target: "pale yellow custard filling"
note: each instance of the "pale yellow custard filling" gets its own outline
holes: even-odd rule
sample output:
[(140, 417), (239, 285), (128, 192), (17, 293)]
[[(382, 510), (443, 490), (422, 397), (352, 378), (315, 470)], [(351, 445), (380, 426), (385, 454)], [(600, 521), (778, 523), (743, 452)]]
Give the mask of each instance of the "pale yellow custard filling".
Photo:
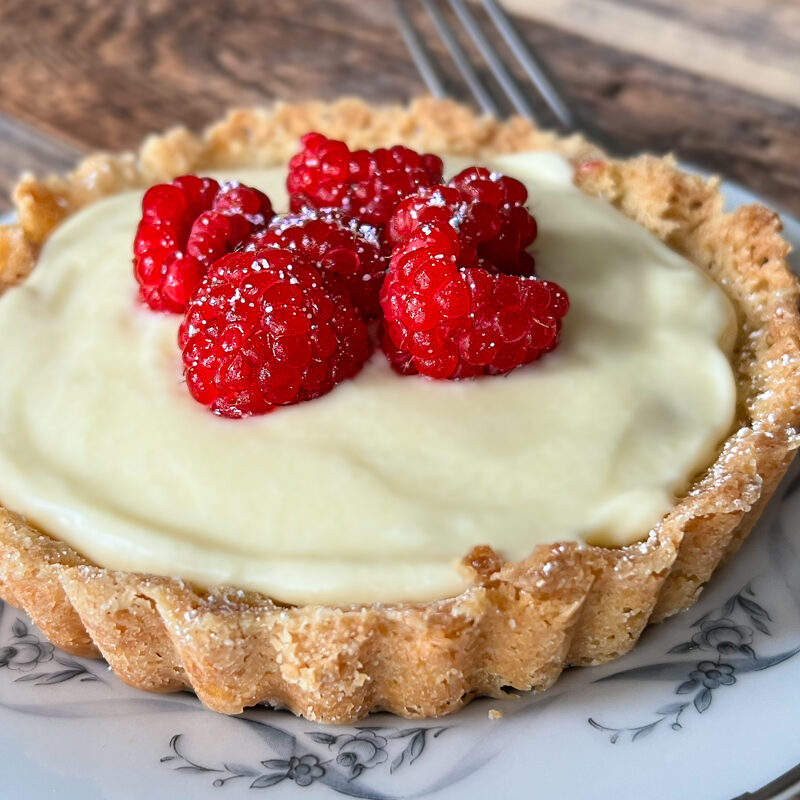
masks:
[[(425, 600), (456, 594), (468, 584), (459, 560), (476, 544), (489, 544), (508, 559), (523, 559), (538, 544), (572, 539), (622, 545), (643, 537), (712, 457), (734, 421), (735, 385), (727, 355), (735, 318), (726, 296), (699, 270), (604, 202), (585, 196), (571, 184), (571, 167), (554, 153), (497, 157), (486, 165), (526, 182), (540, 233), (533, 248), (539, 275), (564, 285), (572, 301), (557, 351), (507, 376), (455, 382), (396, 376), (378, 352), (360, 375), (320, 399), (247, 420), (221, 419), (194, 402), (183, 384), (176, 338), (180, 317), (155, 314), (138, 305), (130, 258), (142, 194), (133, 191), (96, 203), (67, 220), (48, 241), (30, 278), (0, 298), (0, 501), (103, 566), (253, 589), (290, 603)], [(227, 175), (266, 190), (277, 208), (285, 207), (284, 170), (240, 170)], [(451, 158), (448, 175), (463, 166)]]

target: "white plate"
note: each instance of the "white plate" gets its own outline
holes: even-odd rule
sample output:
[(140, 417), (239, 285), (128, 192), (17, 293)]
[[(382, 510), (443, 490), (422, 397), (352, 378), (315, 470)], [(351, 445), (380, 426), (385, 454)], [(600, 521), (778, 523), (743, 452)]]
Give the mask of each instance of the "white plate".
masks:
[[(800, 475), (784, 482), (785, 497), (775, 502), (734, 560), (716, 575), (693, 610), (648, 630), (632, 654), (606, 666), (568, 671), (550, 692), (501, 701), (480, 699), (452, 717), (416, 723), (380, 714), (352, 727), (322, 727), (281, 712), (259, 708), (234, 719), (212, 714), (189, 694), (150, 696), (122, 685), (101, 662), (72, 658), (53, 650), (22, 613), (9, 606), (0, 609), (0, 797), (34, 800), (58, 795), (63, 800), (159, 800), (258, 797), (281, 798), (417, 798), (481, 800), (494, 795), (504, 798), (625, 798), (726, 800), (755, 790), (792, 768), (800, 757)], [(725, 186), (730, 206), (755, 199), (739, 186)], [(786, 234), (800, 249), (800, 221), (786, 218)], [(490, 720), (489, 709), (500, 709), (503, 718)]]

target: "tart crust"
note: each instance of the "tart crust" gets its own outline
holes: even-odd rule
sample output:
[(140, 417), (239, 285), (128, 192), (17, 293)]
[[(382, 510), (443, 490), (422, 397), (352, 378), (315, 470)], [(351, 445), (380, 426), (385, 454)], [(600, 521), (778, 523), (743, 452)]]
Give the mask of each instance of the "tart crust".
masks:
[(476, 547), (464, 560), (475, 576), (472, 586), (456, 597), (432, 602), (334, 606), (285, 606), (259, 594), (226, 587), (201, 588), (180, 580), (103, 569), (0, 505), (0, 597), (25, 610), (53, 643), (76, 656), (104, 656), (116, 674), (132, 686), (161, 693), (189, 688), (212, 710), (232, 714), (258, 702), (282, 706), (310, 719), (333, 723), (351, 722), (381, 708), (408, 717), (430, 717), (453, 712), (477, 695), (502, 696), (502, 687), (545, 690), (567, 665), (596, 665), (629, 651), (646, 625), (691, 606), (716, 568), (739, 547), (783, 476), (800, 442), (800, 325), (797, 282), (785, 263), (788, 250), (777, 215), (758, 204), (724, 214), (718, 182), (678, 172), (673, 159), (647, 156), (616, 162), (579, 136), (559, 138), (518, 117), (506, 122), (478, 116), (454, 102), (419, 99), (407, 107), (373, 107), (349, 98), (331, 104), (315, 103), (233, 111), (199, 137), (181, 127), (147, 139), (138, 154), (90, 156), (71, 175), (40, 180), (25, 174), (14, 192), (19, 223), (0, 227), (0, 291), (22, 280), (34, 268), (39, 247), (61, 220), (85, 205), (115, 192), (214, 168), (283, 164), (296, 149), (299, 136), (312, 128), (361, 148), (401, 144), (464, 156), (551, 148), (576, 163), (576, 182), (585, 192), (603, 197), (713, 276), (735, 304), (739, 332), (733, 358), (738, 394), (737, 421), (715, 460), (642, 542), (615, 550), (574, 543), (540, 546), (524, 561), (505, 563), (487, 546)]

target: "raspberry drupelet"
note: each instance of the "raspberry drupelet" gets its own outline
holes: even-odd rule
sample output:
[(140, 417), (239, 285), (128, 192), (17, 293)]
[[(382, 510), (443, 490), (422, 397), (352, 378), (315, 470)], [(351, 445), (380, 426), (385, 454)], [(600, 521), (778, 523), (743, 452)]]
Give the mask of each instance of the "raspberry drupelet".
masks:
[(568, 309), (568, 296), (558, 284), (531, 277), (504, 274), (481, 266), (462, 266), (459, 233), (447, 222), (426, 222), (416, 228), (404, 242), (395, 248), (381, 294), (384, 322), (383, 349), (395, 370), (403, 374), (421, 373), (438, 379), (454, 379), (506, 373), (519, 366), (532, 362), (557, 346), (562, 320)]
[(369, 151), (363, 150), (351, 151), (345, 143), (311, 132), (302, 137), (302, 150), (291, 159), (287, 181), (291, 210), (336, 208), (364, 223), (375, 226), (383, 226), (388, 221), (399, 202), (422, 187), (441, 184), (443, 164), (441, 158), (432, 154), (422, 154), (401, 145)]
[(274, 215), (270, 200), (259, 190), (234, 183), (219, 183), (213, 179), (188, 175), (177, 178), (170, 183), (153, 186), (145, 194), (142, 204), (142, 217), (138, 227), (134, 245), (134, 273), (140, 288), (140, 297), (151, 308), (159, 311), (182, 312), (210, 265), (219, 257), (230, 252), (254, 232), (266, 226)]
[(225, 417), (240, 417), (271, 412), (275, 407), (314, 399), (329, 392), (336, 384), (357, 374), (372, 352), (367, 326), (345, 290), (336, 291), (336, 278), (325, 279), (303, 256), (285, 249), (266, 248), (258, 252), (238, 252), (221, 257), (208, 272), (189, 303), (179, 334), (187, 385), (194, 399)]
[(332, 274), (348, 289), (354, 302), (368, 321), (380, 316), (379, 294), (388, 265), (388, 258), (383, 255), (378, 234), (375, 228), (343, 215), (338, 210), (320, 211), (306, 209), (301, 212), (275, 218), (267, 229), (253, 235), (242, 248), (247, 251), (258, 251), (264, 247), (283, 248), (301, 254), (325, 275)]

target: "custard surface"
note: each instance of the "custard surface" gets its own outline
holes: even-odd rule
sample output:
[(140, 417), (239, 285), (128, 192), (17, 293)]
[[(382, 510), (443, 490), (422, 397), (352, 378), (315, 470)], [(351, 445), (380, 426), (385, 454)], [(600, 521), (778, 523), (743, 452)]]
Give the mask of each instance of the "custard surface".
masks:
[[(97, 203), (69, 218), (47, 242), (32, 276), (0, 299), (0, 369), (6, 394), (0, 408), (0, 501), (104, 567), (188, 578), (204, 585), (230, 584), (294, 603), (335, 603), (433, 599), (456, 594), (468, 584), (458, 562), (475, 544), (489, 544), (508, 559), (523, 559), (538, 544), (574, 539), (618, 546), (642, 538), (713, 457), (733, 422), (736, 386), (726, 352), (734, 325), (733, 311), (723, 292), (695, 267), (603, 201), (587, 197), (572, 185), (569, 165), (555, 154), (533, 153), (495, 158), (485, 165), (525, 181), (540, 233), (533, 247), (539, 275), (566, 287), (571, 303), (557, 351), (502, 378), (452, 382), (394, 375), (379, 352), (357, 377), (322, 398), (247, 420), (222, 420), (194, 402), (183, 385), (176, 338), (180, 317), (155, 314), (138, 305), (130, 258), (142, 194), (128, 192)], [(240, 170), (223, 175), (266, 190), (278, 210), (286, 205), (283, 170)], [(448, 176), (466, 164), (452, 159), (445, 164)]]

